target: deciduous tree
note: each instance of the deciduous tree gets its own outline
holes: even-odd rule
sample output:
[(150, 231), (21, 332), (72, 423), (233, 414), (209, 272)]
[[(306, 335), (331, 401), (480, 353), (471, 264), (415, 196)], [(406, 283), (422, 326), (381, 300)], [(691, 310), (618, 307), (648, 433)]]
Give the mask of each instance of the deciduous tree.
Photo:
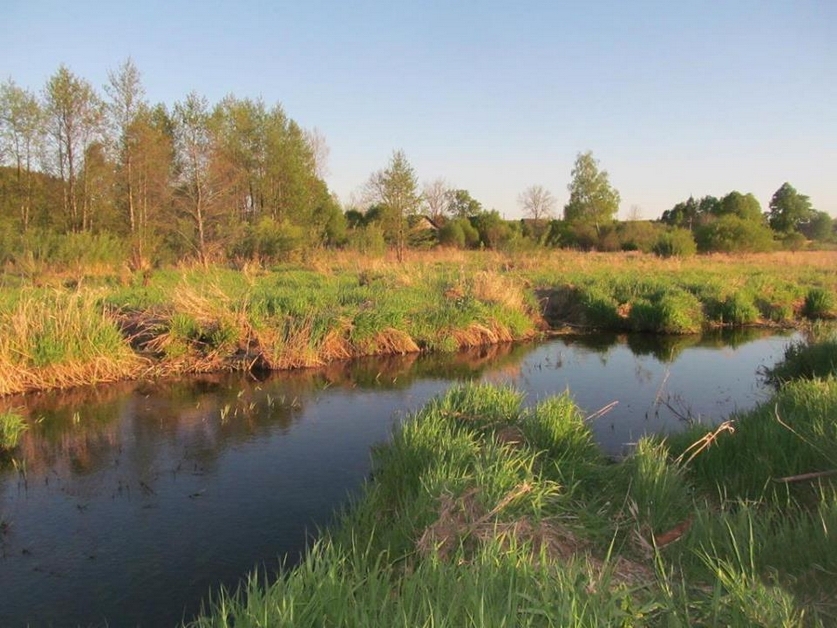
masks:
[(742, 194), (737, 191), (732, 191), (721, 199), (719, 206), (715, 209), (715, 214), (719, 216), (736, 216), (742, 219), (757, 222), (762, 222), (764, 218), (762, 212), (760, 204), (752, 193)]
[(570, 198), (564, 209), (565, 220), (569, 222), (580, 222), (594, 225), (597, 231), (604, 224), (613, 220), (619, 210), (620, 198), (618, 191), (611, 187), (608, 178), (608, 173), (603, 170), (599, 170), (598, 161), (593, 157), (592, 152), (588, 151), (577, 156), (572, 173), (572, 179), (568, 187)]
[(216, 159), (215, 142), (210, 123), (210, 113), (206, 99), (193, 92), (174, 106), (174, 133), (178, 172), (178, 190), (183, 210), (194, 231), (192, 245), (201, 263), (207, 265), (209, 261), (210, 228), (218, 229), (218, 216), (219, 200), (227, 190), (226, 182), (222, 180), (226, 172)]
[(452, 192), (449, 208), (450, 215), (457, 218), (470, 218), (479, 215), (483, 210), (481, 203), (473, 198), (467, 190), (463, 189), (457, 189)]
[[(129, 57), (117, 70), (108, 73), (108, 84), (104, 87), (109, 99), (107, 106), (110, 124), (113, 131), (117, 164), (117, 179), (118, 183), (117, 204), (124, 207), (128, 220), (129, 229), (134, 247), (137, 247), (136, 237), (137, 231), (136, 187), (137, 183), (134, 169), (138, 151), (142, 148), (139, 142), (137, 118), (146, 107), (144, 100), (144, 92), (139, 71)], [(141, 251), (135, 251), (135, 255), (143, 256)]]
[(443, 178), (438, 178), (431, 181), (425, 182), (422, 188), (422, 200), (425, 212), (428, 216), (438, 224), (442, 223), (442, 219), (449, 213), (449, 208), (452, 198), (452, 191), (447, 181)]
[(12, 190), (12, 203), (18, 208), (20, 224), (23, 230), (27, 229), (31, 219), (34, 191), (34, 180), (33, 175), (35, 158), (42, 143), (44, 128), (44, 118), (43, 111), (35, 95), (17, 85), (10, 79), (0, 86), (0, 163), (10, 163), (15, 170), (15, 184)]
[(399, 262), (403, 261), (404, 251), (406, 240), (406, 229), (407, 217), (417, 211), (420, 203), (417, 179), (414, 170), (402, 150), (398, 150), (393, 153), (387, 168), (372, 174), (367, 184), (367, 190), (369, 199), (380, 204), (387, 211), (393, 216), (394, 238), (396, 245), (397, 257)]
[(523, 211), (524, 215), (534, 221), (539, 223), (552, 217), (554, 213), (556, 202), (555, 198), (549, 190), (540, 185), (532, 185), (522, 192), (518, 197), (518, 203)]
[(792, 233), (799, 230), (800, 225), (808, 223), (814, 216), (815, 212), (812, 207), (809, 197), (800, 193), (786, 181), (773, 195), (770, 202), (768, 219), (771, 228), (775, 231), (786, 234)]
[(48, 129), (52, 142), (55, 168), (64, 186), (63, 207), (68, 226), (72, 230), (87, 230), (90, 226), (90, 216), (83, 212), (88, 205), (82, 195), (84, 184), (79, 190), (78, 177), (81, 172), (85, 152), (94, 142), (101, 141), (104, 121), (104, 110), (102, 102), (88, 81), (75, 76), (63, 64), (48, 81), (45, 92)]

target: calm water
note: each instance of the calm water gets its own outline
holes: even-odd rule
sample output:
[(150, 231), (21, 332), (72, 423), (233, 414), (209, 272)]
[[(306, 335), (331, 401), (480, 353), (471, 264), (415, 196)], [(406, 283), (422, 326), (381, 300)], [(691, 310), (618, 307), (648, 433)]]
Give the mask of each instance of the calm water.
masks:
[(615, 408), (591, 423), (605, 451), (620, 456), (642, 433), (683, 428), (683, 416), (715, 423), (737, 409), (748, 409), (769, 395), (756, 372), (778, 361), (790, 337), (747, 335), (663, 339), (639, 336), (566, 338), (535, 345), (493, 347), (464, 354), (363, 360), (315, 370), (273, 375), (262, 381), (243, 375), (213, 375), (173, 381), (121, 385), (3, 401), (27, 412), (32, 426), (15, 456), (17, 465), (6, 462), (0, 471), (0, 626), (172, 626), (193, 616), (208, 593), (223, 584), (231, 588), (256, 565), (273, 572), (281, 559), (292, 564), (317, 530), (369, 474), (371, 444), (386, 440), (396, 422), (456, 381), (474, 379), (513, 384), (527, 393), (527, 404), (568, 389), (588, 415), (615, 401)]

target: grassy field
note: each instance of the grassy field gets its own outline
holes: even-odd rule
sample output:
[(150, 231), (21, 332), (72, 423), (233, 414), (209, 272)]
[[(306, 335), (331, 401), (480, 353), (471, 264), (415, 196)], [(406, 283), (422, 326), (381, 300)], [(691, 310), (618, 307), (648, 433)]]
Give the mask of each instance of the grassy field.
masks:
[(670, 440), (640, 440), (630, 458), (611, 464), (598, 452), (587, 424), (568, 393), (524, 410), (520, 394), (511, 389), (475, 384), (457, 387), (432, 402), (395, 432), (391, 443), (375, 449), (373, 478), (362, 495), (320, 539), (300, 565), (272, 583), (255, 574), (237, 595), (217, 595), (210, 610), (191, 627), (306, 626), (837, 626), (837, 411), (837, 370), (833, 360), (814, 376), (793, 368), (811, 348), (800, 346), (788, 351), (782, 383), (772, 400), (717, 427), (698, 429)]
[(280, 369), (314, 366), (355, 356), (439, 351), (531, 338), (551, 327), (686, 334), (717, 326), (796, 325), (802, 320), (837, 316), (837, 252), (662, 259), (642, 254), (581, 254), (562, 251), (516, 254), (438, 252), (411, 253), (405, 262), (333, 252), (299, 266), (236, 269), (172, 268), (134, 275), (125, 269), (97, 267), (66, 274), (39, 272), (0, 275), (0, 395), (174, 373), (253, 368)]

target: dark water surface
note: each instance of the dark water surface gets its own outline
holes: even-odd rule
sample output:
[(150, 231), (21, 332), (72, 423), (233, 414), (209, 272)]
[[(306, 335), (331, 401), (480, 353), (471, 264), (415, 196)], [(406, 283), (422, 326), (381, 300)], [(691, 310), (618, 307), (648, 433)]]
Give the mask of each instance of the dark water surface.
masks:
[(366, 478), (370, 468), (370, 445), (387, 439), (394, 424), (458, 380), (475, 379), (512, 384), (527, 393), (527, 404), (568, 389), (588, 415), (616, 400), (616, 408), (591, 422), (602, 448), (619, 456), (643, 433), (682, 429), (685, 417), (716, 423), (737, 409), (748, 409), (770, 394), (756, 373), (777, 361), (791, 337), (751, 333), (746, 335), (674, 338), (599, 336), (563, 338), (540, 344), (492, 347), (455, 355), (366, 359), (315, 370), (273, 375), (262, 381), (243, 375), (215, 375), (147, 383), (136, 383), (2, 400), (28, 414), (31, 427), (14, 457), (0, 466), (0, 626), (172, 626), (195, 615), (207, 594), (222, 584), (232, 588), (257, 565), (273, 573), (282, 558), (293, 564), (314, 533)]

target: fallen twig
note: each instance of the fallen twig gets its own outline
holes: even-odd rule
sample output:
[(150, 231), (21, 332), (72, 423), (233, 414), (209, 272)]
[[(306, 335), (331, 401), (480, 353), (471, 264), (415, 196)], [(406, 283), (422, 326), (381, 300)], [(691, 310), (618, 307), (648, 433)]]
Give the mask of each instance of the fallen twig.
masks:
[(835, 469), (817, 472), (813, 472), (778, 478), (774, 478), (774, 481), (780, 483), (790, 483), (799, 482), (837, 475), (837, 469)]
[(584, 419), (584, 423), (590, 421), (597, 419), (611, 411), (619, 402), (617, 400), (608, 404), (592, 414), (588, 416)]

